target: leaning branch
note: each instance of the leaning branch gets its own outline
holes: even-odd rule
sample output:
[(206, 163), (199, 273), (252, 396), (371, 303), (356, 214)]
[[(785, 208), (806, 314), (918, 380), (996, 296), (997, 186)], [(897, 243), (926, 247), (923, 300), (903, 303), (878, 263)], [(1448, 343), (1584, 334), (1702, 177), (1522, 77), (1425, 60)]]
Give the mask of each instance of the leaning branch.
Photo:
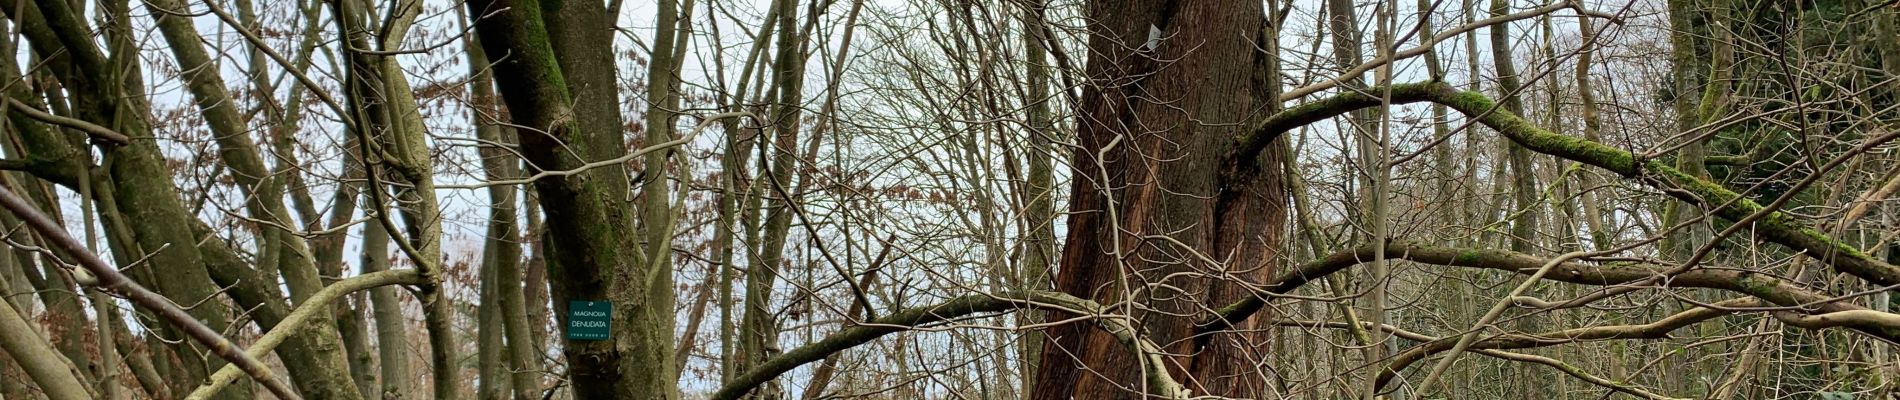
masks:
[(46, 398), (54, 400), (82, 400), (94, 398), (80, 378), (80, 374), (65, 356), (58, 352), (48, 340), (35, 331), (34, 323), (29, 321), (13, 308), (12, 304), (6, 301), (0, 301), (0, 353), (10, 356), (30, 380), (38, 385)]
[(5, 101), (8, 108), (36, 120), (47, 123), (75, 129), (85, 133), (91, 137), (120, 145), (124, 145), (130, 142), (129, 136), (105, 127), (82, 120), (64, 117), (42, 111), (11, 97), (6, 97)]
[[(1806, 253), (1831, 265), (1836, 271), (1855, 276), (1881, 286), (1900, 285), (1900, 268), (1872, 257), (1850, 246), (1829, 237), (1784, 213), (1765, 209), (1762, 205), (1720, 185), (1685, 173), (1661, 161), (1642, 159), (1630, 152), (1585, 139), (1553, 133), (1500, 108), (1489, 98), (1477, 92), (1463, 91), (1441, 82), (1397, 85), (1360, 92), (1344, 93), (1289, 109), (1258, 122), (1247, 132), (1236, 138), (1227, 157), (1230, 164), (1246, 166), (1278, 136), (1294, 128), (1338, 116), (1355, 110), (1379, 106), (1385, 99), (1368, 93), (1389, 93), (1392, 104), (1428, 102), (1446, 105), (1497, 131), (1512, 141), (1534, 151), (1599, 167), (1637, 180), (1681, 200), (1708, 208), (1717, 216), (1732, 221), (1753, 221), (1755, 233), (1766, 240)], [(1879, 140), (1892, 140), (1891, 134)]]
[(1857, 309), (1808, 315), (1787, 311), (1777, 311), (1773, 314), (1776, 318), (1789, 325), (1810, 329), (1821, 329), (1842, 327), (1855, 328), (1874, 326), (1893, 326), (1900, 325), (1900, 315), (1873, 310)]
[[(373, 272), (338, 281), (325, 287), (300, 304), (295, 310), (256, 341), (244, 354), (250, 357), (262, 358), (299, 331), (314, 317), (334, 310), (329, 304), (352, 293), (384, 286), (404, 284), (419, 285), (429, 282), (419, 271), (414, 269), (404, 269)], [(185, 400), (200, 400), (209, 398), (238, 379), (242, 372), (231, 365), (227, 365), (211, 375), (209, 382), (190, 393)]]
[(71, 237), (61, 226), (11, 190), (0, 186), (0, 205), (13, 213), (54, 246), (73, 256), (79, 265), (96, 277), (97, 286), (113, 292), (152, 312), (180, 329), (188, 336), (205, 346), (213, 353), (229, 361), (266, 387), (272, 394), (281, 399), (294, 400), (302, 398), (282, 381), (275, 378), (270, 370), (255, 358), (240, 351), (234, 343), (194, 318), (168, 299), (137, 284), (93, 254), (88, 248)]
[(717, 400), (736, 400), (756, 387), (797, 367), (866, 343), (888, 334), (915, 329), (974, 314), (1026, 309), (1039, 309), (1074, 313), (1093, 319), (1099, 326), (1140, 356), (1142, 368), (1150, 395), (1157, 398), (1183, 400), (1188, 398), (1188, 392), (1168, 374), (1159, 345), (1141, 336), (1124, 318), (1110, 316), (1095, 302), (1056, 292), (1040, 291), (1025, 291), (962, 296), (938, 304), (899, 311), (834, 333), (819, 341), (805, 345), (768, 360), (730, 381), (710, 398)]
[(1460, 336), (1450, 353), (1435, 365), (1417, 387), (1420, 392), (1429, 393), (1433, 385), (1460, 355), (1464, 351), (1474, 342), (1481, 331), (1502, 316), (1512, 303), (1511, 299), (1521, 295), (1528, 290), (1538, 284), (1541, 279), (1563, 263), (1590, 253), (1585, 251), (1575, 251), (1561, 255), (1546, 262), (1485, 313), (1468, 331)]

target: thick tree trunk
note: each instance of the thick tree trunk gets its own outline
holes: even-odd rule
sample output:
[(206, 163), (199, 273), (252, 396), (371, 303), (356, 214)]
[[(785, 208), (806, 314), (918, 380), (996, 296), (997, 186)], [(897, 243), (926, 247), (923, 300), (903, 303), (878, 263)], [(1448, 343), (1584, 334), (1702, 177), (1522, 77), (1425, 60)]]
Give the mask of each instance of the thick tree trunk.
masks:
[[(53, 63), (71, 68), (55, 68), (60, 82), (71, 93), (73, 117), (108, 125), (134, 138), (128, 145), (105, 149), (103, 166), (110, 179), (104, 189), (119, 193), (116, 206), (126, 221), (123, 246), (152, 256), (128, 275), (149, 277), (154, 268), (162, 268), (166, 279), (141, 279), (140, 283), (181, 304), (194, 304), (217, 295), (218, 290), (206, 270), (203, 255), (197, 247), (174, 245), (178, 243), (197, 243), (188, 230), (176, 228), (189, 226), (194, 219), (179, 199), (152, 132), (138, 113), (150, 108), (144, 101), (143, 82), (137, 69), (118, 71), (92, 40), (81, 13), (66, 2), (42, 2), (37, 9), (9, 1), (2, 5), (22, 30), (34, 32), (29, 39), (36, 53), (59, 55)], [(204, 350), (194, 344), (183, 344), (198, 350), (187, 352), (174, 382), (198, 382), (222, 361), (199, 356)], [(220, 332), (229, 326), (230, 308), (220, 301), (207, 301), (189, 310), (193, 317)], [(63, 139), (36, 137), (22, 129), (26, 149), (31, 153), (50, 151), (44, 157), (75, 154)], [(75, 158), (46, 158), (48, 167), (67, 169), (48, 173), (70, 177), (77, 165)], [(123, 2), (105, 2), (106, 14), (123, 17)]]
[[(627, 171), (619, 162), (564, 176), (551, 176), (533, 181), (542, 209), (546, 214), (548, 262), (555, 311), (560, 315), (569, 300), (604, 300), (613, 302), (610, 341), (567, 341), (564, 349), (571, 381), (594, 383), (574, 385), (576, 398), (663, 399), (677, 396), (671, 359), (675, 324), (671, 286), (671, 265), (652, 265), (642, 253), (650, 240), (665, 241), (670, 238), (644, 238), (635, 229), (634, 207), (624, 200), (629, 188)], [(522, 154), (539, 172), (579, 170), (589, 163), (622, 158), (626, 153), (612, 41), (613, 19), (600, 1), (568, 1), (546, 4), (531, 0), (471, 1), (469, 14), (488, 54), (508, 54), (492, 68), (499, 91), (516, 126)]]
[[(1240, 322), (1233, 332), (1191, 338), (1199, 309), (1222, 306), (1249, 293), (1235, 282), (1174, 277), (1163, 286), (1153, 284), (1169, 274), (1191, 271), (1264, 283), (1275, 266), (1286, 211), (1277, 150), (1255, 160), (1226, 160), (1225, 154), (1241, 123), (1257, 117), (1269, 100), (1263, 86), (1277, 83), (1258, 72), (1269, 56), (1254, 46), (1263, 30), (1262, 4), (1244, 1), (1150, 2), (1101, 0), (1090, 3), (1091, 39), (1087, 75), (1096, 79), (1080, 98), (1078, 135), (1068, 236), (1055, 282), (1058, 290), (1104, 304), (1126, 301), (1144, 305), (1113, 307), (1113, 313), (1132, 315), (1150, 338), (1165, 345), (1167, 367), (1195, 395), (1265, 398), (1270, 379), (1252, 369), (1269, 350), (1258, 319)], [(1042, 353), (1034, 399), (1117, 399), (1142, 397), (1141, 360), (1106, 333), (1092, 332), (1087, 324), (1074, 323), (1051, 328)], [(1208, 263), (1189, 252), (1214, 255), (1224, 262)], [(1146, 240), (1147, 235), (1168, 235), (1173, 241)]]

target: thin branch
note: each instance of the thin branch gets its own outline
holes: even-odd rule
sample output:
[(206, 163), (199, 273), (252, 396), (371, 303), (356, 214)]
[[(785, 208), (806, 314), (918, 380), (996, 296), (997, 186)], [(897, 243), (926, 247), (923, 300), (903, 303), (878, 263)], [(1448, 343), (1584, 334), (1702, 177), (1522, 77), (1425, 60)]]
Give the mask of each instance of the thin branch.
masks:
[(209, 12), (215, 15), (226, 24), (232, 27), (257, 50), (261, 52), (285, 68), (285, 71), (309, 89), (309, 93), (313, 94), (336, 114), (336, 118), (347, 127), (351, 127), (357, 124), (351, 113), (346, 112), (344, 107), (337, 100), (333, 98), (328, 90), (307, 75), (296, 68), (296, 64), (276, 51), (254, 32), (248, 29), (239, 21), (220, 8), (216, 1), (205, 2)]
[[(1379, 373), (1377, 381), (1383, 387), (1410, 365), (1438, 353), (1447, 351), (1458, 352), (1468, 349), (1519, 349), (1543, 347), (1590, 340), (1633, 339), (1658, 339), (1667, 337), (1670, 332), (1732, 313), (1718, 308), (1698, 307), (1648, 324), (1589, 327), (1530, 334), (1505, 334), (1470, 343), (1448, 341), (1449, 338), (1433, 340), (1414, 347), (1393, 357)], [(1744, 298), (1725, 301), (1717, 304), (1727, 306), (1745, 306), (1760, 303), (1757, 299)], [(1420, 394), (1426, 394), (1427, 386), (1419, 384)], [(1451, 353), (1446, 359), (1456, 356)]]
[(1440, 360), (1417, 387), (1419, 392), (1427, 394), (1434, 384), (1459, 356), (1465, 350), (1475, 341), (1484, 328), (1496, 321), (1512, 303), (1511, 299), (1520, 295), (1535, 285), (1555, 268), (1568, 261), (1592, 253), (1585, 251), (1574, 251), (1560, 255), (1546, 262), (1502, 299), (1494, 304), (1467, 332), (1460, 336), (1448, 355)]
[[(1533, 18), (1565, 9), (1574, 9), (1582, 15), (1615, 19), (1613, 16), (1603, 15), (1585, 10), (1580, 3), (1570, 0), (1563, 0), (1518, 13), (1487, 18), (1439, 32), (1428, 38), (1420, 45), (1397, 52), (1389, 57), (1383, 57), (1360, 64), (1355, 67), (1327, 80), (1293, 89), (1281, 94), (1278, 101), (1292, 101), (1318, 92), (1337, 87), (1342, 83), (1356, 80), (1367, 72), (1390, 63), (1395, 59), (1401, 60), (1425, 54), (1433, 49), (1439, 42), (1452, 39), (1471, 31), (1494, 25)], [(1370, 90), (1366, 93), (1378, 93), (1378, 90)]]
[(498, 180), (466, 185), (437, 185), (436, 189), (478, 189), (501, 185), (521, 185), (530, 184), (545, 178), (574, 175), (602, 167), (622, 164), (653, 152), (672, 148), (690, 143), (707, 127), (715, 121), (727, 118), (742, 117), (757, 118), (750, 113), (741, 111), (715, 114), (706, 117), (695, 128), (691, 134), (672, 140), (644, 147), (619, 157), (591, 162), (572, 169), (562, 170), (542, 171), (526, 178), (506, 180)]
[(79, 130), (96, 139), (100, 139), (120, 145), (129, 144), (130, 137), (109, 128), (81, 120), (59, 116), (39, 110), (11, 97), (6, 97), (6, 105), (12, 109), (36, 120)]
[(1528, 354), (1508, 352), (1499, 350), (1475, 350), (1476, 353), (1502, 359), (1546, 365), (1584, 381), (1612, 390), (1652, 400), (1684, 400), (1682, 399), (1653, 393), (1640, 388), (1615, 382), (1589, 373), (1580, 368), (1560, 360), (1552, 358)]

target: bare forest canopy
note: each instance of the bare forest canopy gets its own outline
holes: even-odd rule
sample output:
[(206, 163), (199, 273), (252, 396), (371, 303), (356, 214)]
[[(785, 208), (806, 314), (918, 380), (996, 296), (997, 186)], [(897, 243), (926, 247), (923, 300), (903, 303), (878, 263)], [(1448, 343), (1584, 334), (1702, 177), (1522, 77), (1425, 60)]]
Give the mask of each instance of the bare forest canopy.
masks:
[(1900, 399), (1900, 86), (1900, 3), (1892, 0), (650, 0), (0, 0), (0, 399), (155, 399), (805, 399)]

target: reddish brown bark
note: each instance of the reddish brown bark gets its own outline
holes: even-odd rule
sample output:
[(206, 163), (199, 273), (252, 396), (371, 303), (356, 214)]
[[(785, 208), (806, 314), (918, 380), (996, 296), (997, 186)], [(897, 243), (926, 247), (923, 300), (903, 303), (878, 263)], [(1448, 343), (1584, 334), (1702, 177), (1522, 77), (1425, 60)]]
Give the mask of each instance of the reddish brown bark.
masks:
[[(1090, 4), (1091, 38), (1087, 71), (1091, 80), (1080, 100), (1069, 231), (1055, 283), (1060, 291), (1099, 302), (1136, 318), (1140, 329), (1168, 352), (1169, 371), (1194, 394), (1259, 398), (1265, 396), (1267, 380), (1254, 368), (1269, 350), (1265, 335), (1248, 320), (1227, 333), (1192, 337), (1198, 315), (1240, 299), (1247, 292), (1233, 280), (1267, 282), (1277, 264), (1281, 227), (1286, 217), (1283, 182), (1277, 170), (1239, 169), (1225, 163), (1228, 146), (1247, 120), (1259, 117), (1271, 102), (1266, 85), (1274, 83), (1260, 73), (1271, 55), (1258, 48), (1264, 17), (1258, 1), (1166, 1), (1097, 0)], [(1044, 348), (1034, 395), (1038, 399), (1108, 399), (1141, 398), (1139, 369), (1132, 354), (1108, 336), (1081, 322), (1053, 327)], [(1279, 166), (1279, 153), (1270, 153), (1247, 165)], [(1149, 49), (1150, 29), (1159, 29), (1161, 38)]]

